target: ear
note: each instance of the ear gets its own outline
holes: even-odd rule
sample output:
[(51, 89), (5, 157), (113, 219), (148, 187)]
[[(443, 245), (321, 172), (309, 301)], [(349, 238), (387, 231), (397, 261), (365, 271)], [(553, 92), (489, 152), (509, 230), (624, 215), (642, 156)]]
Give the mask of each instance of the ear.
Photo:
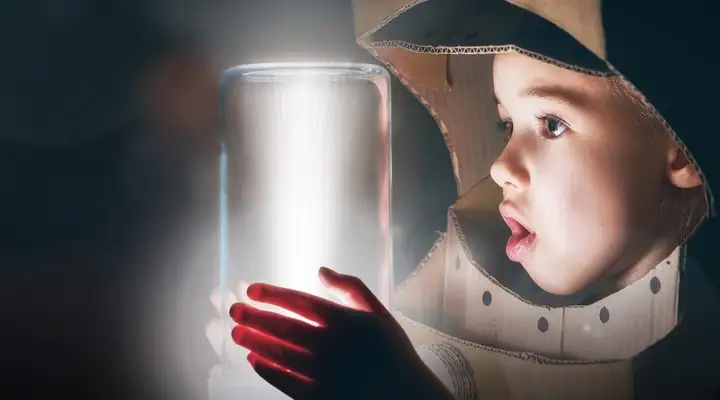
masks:
[(668, 178), (672, 184), (679, 188), (686, 189), (697, 187), (701, 185), (701, 179), (696, 169), (688, 159), (684, 151), (676, 145), (673, 145), (668, 154)]

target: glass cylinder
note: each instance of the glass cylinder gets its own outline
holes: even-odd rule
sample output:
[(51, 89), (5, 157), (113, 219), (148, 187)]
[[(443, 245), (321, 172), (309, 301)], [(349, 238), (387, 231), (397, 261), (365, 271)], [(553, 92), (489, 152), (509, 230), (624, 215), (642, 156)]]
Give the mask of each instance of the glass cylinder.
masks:
[[(221, 218), (219, 275), (222, 298), (243, 297), (241, 282), (264, 282), (300, 290), (334, 300), (322, 286), (317, 275), (318, 268), (325, 265), (339, 272), (358, 276), (386, 306), (390, 306), (393, 285), (391, 219), (391, 151), (389, 74), (382, 67), (366, 64), (334, 63), (274, 63), (245, 65), (229, 69), (223, 74), (221, 86), (221, 110), (224, 126), (223, 152), (220, 159), (221, 199)], [(286, 398), (254, 374), (247, 363), (235, 363), (228, 354), (223, 354), (224, 390), (215, 390), (214, 400), (223, 398), (222, 391), (230, 398)], [(230, 305), (226, 303), (221, 306), (225, 315)], [(228, 319), (227, 331), (234, 325)]]

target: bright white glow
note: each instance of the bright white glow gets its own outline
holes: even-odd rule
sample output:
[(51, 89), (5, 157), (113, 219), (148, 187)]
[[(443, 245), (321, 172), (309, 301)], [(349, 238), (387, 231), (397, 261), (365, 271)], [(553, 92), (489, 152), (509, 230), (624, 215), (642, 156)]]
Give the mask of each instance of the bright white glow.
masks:
[(266, 178), (262, 180), (271, 186), (267, 188), (269, 207), (273, 212), (269, 226), (270, 248), (274, 249), (269, 267), (272, 272), (272, 283), (318, 295), (324, 294), (317, 275), (318, 268), (328, 263), (336, 246), (333, 240), (338, 236), (333, 230), (337, 225), (332, 219), (336, 214), (334, 197), (337, 193), (339, 160), (331, 159), (338, 156), (336, 136), (338, 125), (327, 117), (336, 114), (337, 110), (329, 108), (338, 106), (329, 101), (332, 97), (328, 86), (317, 81), (300, 81), (276, 86), (277, 113), (267, 117), (274, 123), (266, 138), (257, 138), (264, 141), (263, 148), (267, 149)]
[[(225, 122), (229, 125), (226, 153), (221, 175), (228, 178), (222, 191), (230, 195), (222, 198), (221, 254), (220, 261), (221, 291), (229, 290), (236, 279), (260, 281), (305, 292), (352, 307), (351, 299), (323, 287), (317, 274), (319, 267), (325, 266), (360, 277), (384, 299), (388, 297), (391, 255), (389, 246), (390, 170), (389, 114), (386, 109), (388, 101), (386, 84), (377, 68), (340, 68), (332, 65), (288, 67), (277, 68), (244, 66), (225, 76)], [(223, 372), (231, 385), (233, 381), (249, 388), (251, 382), (239, 378), (249, 367), (243, 362), (235, 366), (233, 354), (217, 344), (223, 353)], [(316, 324), (286, 310), (249, 300), (243, 288), (237, 298), (256, 307)], [(226, 333), (234, 326), (225, 312)], [(228, 335), (225, 339), (230, 349), (233, 345)], [(220, 305), (223, 311), (230, 305)]]
[[(136, 359), (146, 361), (137, 365), (138, 373), (180, 397), (211, 390), (214, 399), (277, 398), (253, 387), (265, 388), (269, 385), (251, 371), (245, 359), (247, 351), (231, 342), (228, 308), (236, 300), (245, 301), (261, 308), (297, 317), (283, 310), (254, 303), (245, 296), (246, 285), (236, 288), (239, 279), (257, 280), (301, 290), (351, 306), (350, 300), (324, 290), (317, 276), (318, 268), (324, 264), (341, 272), (358, 275), (384, 298), (392, 285), (385, 280), (377, 283), (372, 279), (382, 272), (387, 280), (392, 276), (388, 262), (392, 259), (389, 248), (373, 245), (371, 238), (388, 239), (390, 189), (389, 152), (389, 98), (387, 73), (379, 67), (354, 64), (282, 63), (238, 67), (225, 75), (222, 114), (234, 141), (226, 140), (219, 173), (221, 177), (220, 228), (213, 219), (197, 220), (182, 232), (188, 236), (173, 247), (157, 242), (157, 261), (151, 269), (155, 274), (138, 287), (138, 305), (129, 304), (127, 318), (137, 322), (141, 335)], [(208, 317), (208, 338), (224, 364), (208, 372), (204, 362), (208, 348), (196, 344), (205, 326), (193, 317), (204, 314), (210, 299), (218, 314)], [(214, 193), (207, 189), (214, 177), (209, 174), (194, 182), (194, 195), (204, 199), (197, 204), (209, 204)], [(219, 263), (219, 293), (211, 299), (202, 279)], [(377, 88), (379, 96), (363, 91), (360, 80)], [(208, 375), (212, 378), (209, 386), (203, 381), (196, 387), (188, 384)], [(276, 249), (271, 260), (266, 260), (267, 246)], [(241, 79), (253, 69), (259, 70), (253, 79)], [(267, 95), (269, 86), (274, 91), (271, 102)], [(259, 246), (248, 250), (246, 243)], [(377, 202), (379, 207), (363, 207)], [(270, 218), (263, 211), (274, 211)], [(249, 163), (231, 162), (250, 159)], [(246, 155), (263, 155), (260, 159)], [(374, 115), (376, 105), (380, 115)]]

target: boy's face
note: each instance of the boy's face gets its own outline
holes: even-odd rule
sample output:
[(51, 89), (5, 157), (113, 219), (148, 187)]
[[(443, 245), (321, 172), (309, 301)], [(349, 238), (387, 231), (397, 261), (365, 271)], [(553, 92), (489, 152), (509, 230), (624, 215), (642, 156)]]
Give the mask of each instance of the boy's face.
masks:
[(494, 87), (503, 129), (512, 134), (503, 153), (492, 166), (491, 176), (503, 188), (505, 200), (500, 208), (513, 233), (506, 249), (510, 258), (522, 264), (536, 283), (546, 291), (556, 294), (572, 294), (603, 278), (623, 271), (641, 261), (660, 235), (658, 220), (664, 191), (667, 187), (665, 138), (656, 138), (641, 125), (637, 109), (629, 99), (616, 93), (605, 79), (573, 72), (516, 53), (497, 55), (494, 64)]

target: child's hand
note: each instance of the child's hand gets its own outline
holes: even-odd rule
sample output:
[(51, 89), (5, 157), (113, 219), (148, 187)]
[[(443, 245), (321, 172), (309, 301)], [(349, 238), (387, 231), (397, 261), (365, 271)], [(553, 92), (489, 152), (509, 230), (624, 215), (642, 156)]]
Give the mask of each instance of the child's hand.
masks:
[(352, 309), (306, 293), (264, 284), (249, 285), (247, 295), (253, 301), (277, 306), (317, 323), (315, 326), (300, 320), (261, 310), (244, 303), (236, 303), (230, 309), (231, 316), (239, 325), (232, 330), (233, 341), (251, 351), (247, 359), (259, 375), (272, 385), (294, 399), (386, 399), (405, 398), (452, 399), (451, 395), (420, 359), (403, 330), (387, 310), (358, 278), (340, 274), (323, 267), (319, 272), (323, 284), (342, 298)]

